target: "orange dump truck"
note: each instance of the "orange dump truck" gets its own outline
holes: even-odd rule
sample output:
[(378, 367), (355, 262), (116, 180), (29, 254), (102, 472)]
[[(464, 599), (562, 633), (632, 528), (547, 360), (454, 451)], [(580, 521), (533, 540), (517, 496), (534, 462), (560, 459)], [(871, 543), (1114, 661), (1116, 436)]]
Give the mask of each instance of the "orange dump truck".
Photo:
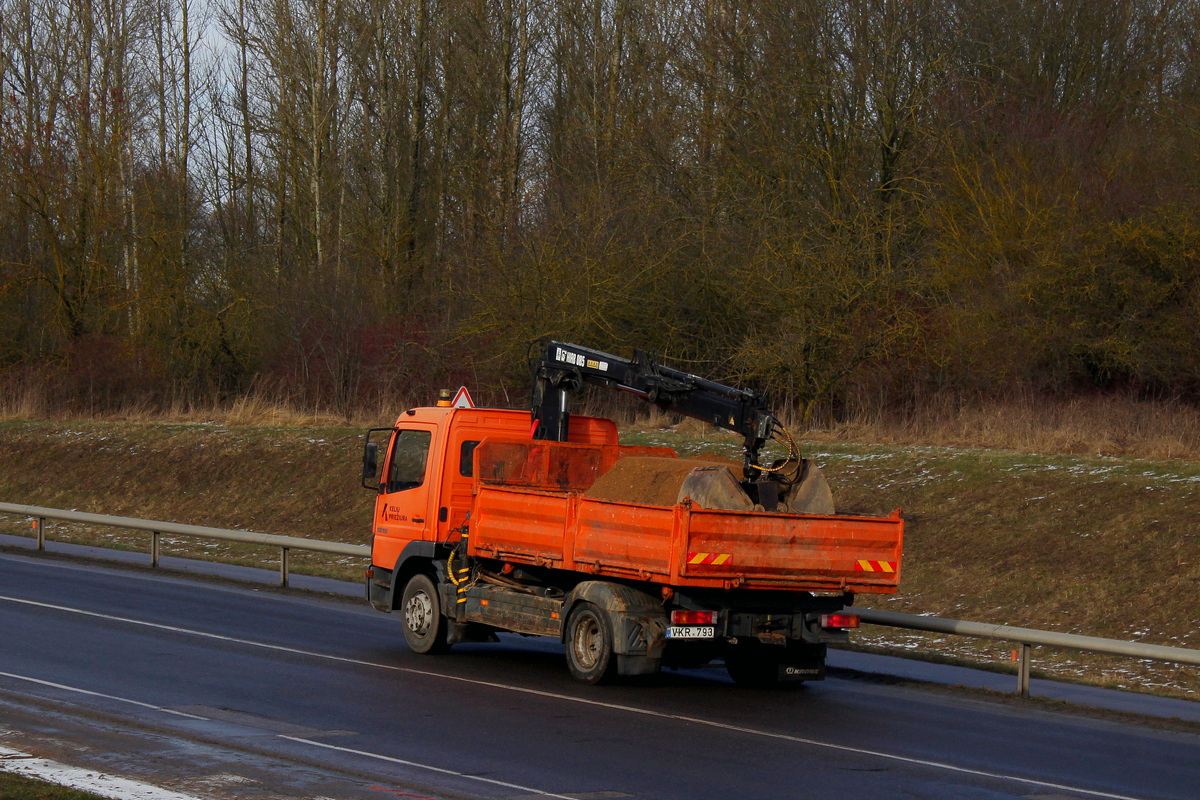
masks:
[[(377, 491), (367, 595), (374, 608), (401, 614), (406, 642), (417, 653), (443, 652), (459, 641), (495, 641), (497, 631), (556, 637), (563, 641), (571, 675), (592, 684), (614, 675), (650, 674), (664, 667), (698, 666), (721, 658), (736, 682), (756, 685), (823, 678), (826, 645), (844, 640), (858, 619), (844, 611), (856, 593), (892, 593), (899, 579), (903, 524), (898, 512), (887, 518), (836, 515), (818, 469), (797, 460), (790, 483), (770, 490), (736, 478), (736, 464), (680, 458), (671, 449), (621, 446), (612, 421), (572, 415), (562, 438), (532, 438), (530, 411), (447, 407), (408, 409), (391, 428), (369, 431), (364, 456), (364, 485)], [(760, 485), (783, 469), (753, 475)], [(532, 418), (535, 437), (540, 420), (536, 409)]]

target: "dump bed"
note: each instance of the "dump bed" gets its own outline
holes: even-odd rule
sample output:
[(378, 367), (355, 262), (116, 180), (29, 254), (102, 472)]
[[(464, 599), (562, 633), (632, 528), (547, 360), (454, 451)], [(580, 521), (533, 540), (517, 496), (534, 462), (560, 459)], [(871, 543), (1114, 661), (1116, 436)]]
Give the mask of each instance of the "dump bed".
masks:
[(673, 450), (521, 440), (486, 440), (475, 450), (474, 495), (470, 527), (470, 554), (512, 562), (580, 571), (602, 577), (644, 580), (672, 586), (884, 593), (897, 590), (904, 525), (898, 511), (889, 517), (827, 516), (705, 509), (687, 499), (668, 505), (586, 497), (585, 492), (620, 459), (675, 457)]

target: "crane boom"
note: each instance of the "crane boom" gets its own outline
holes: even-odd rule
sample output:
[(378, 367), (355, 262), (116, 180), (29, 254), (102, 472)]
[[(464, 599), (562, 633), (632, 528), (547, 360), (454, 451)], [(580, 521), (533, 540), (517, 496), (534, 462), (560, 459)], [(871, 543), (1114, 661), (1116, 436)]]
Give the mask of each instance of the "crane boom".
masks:
[(707, 422), (717, 427), (740, 434), (744, 439), (746, 480), (756, 480), (763, 469), (758, 461), (759, 450), (780, 425), (768, 410), (765, 395), (751, 390), (728, 386), (664, 365), (645, 351), (635, 350), (632, 360), (578, 345), (544, 339), (540, 355), (531, 359), (533, 438), (566, 442), (569, 425), (568, 396), (588, 383), (631, 393), (665, 410)]

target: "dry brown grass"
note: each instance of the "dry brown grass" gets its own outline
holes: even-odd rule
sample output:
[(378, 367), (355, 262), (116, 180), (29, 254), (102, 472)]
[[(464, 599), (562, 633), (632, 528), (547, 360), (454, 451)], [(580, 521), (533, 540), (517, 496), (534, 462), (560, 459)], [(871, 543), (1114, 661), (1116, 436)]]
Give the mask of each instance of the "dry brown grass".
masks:
[(39, 384), (31, 382), (25, 382), (15, 389), (10, 391), (0, 392), (0, 419), (48, 419), (50, 406), (45, 389)]
[[(791, 430), (814, 442), (868, 442), (884, 444), (998, 448), (1024, 452), (1200, 460), (1200, 408), (1177, 400), (1149, 401), (1113, 396), (1054, 399), (1027, 397), (971, 403), (933, 402), (913, 410), (891, 413), (861, 413), (848, 421), (801, 424), (784, 416)], [(176, 403), (167, 408), (135, 403), (87, 418), (97, 422), (175, 423), (278, 428), (313, 427), (367, 427), (391, 422), (407, 405), (403, 400), (343, 413), (330, 409), (314, 409), (280, 401), (262, 393), (251, 393), (225, 403)], [(686, 436), (699, 436), (714, 430), (704, 422), (682, 418), (632, 400), (618, 404), (591, 397), (578, 404), (577, 412), (613, 418), (622, 430), (669, 428)], [(56, 409), (44, 385), (28, 381), (10, 392), (0, 392), (0, 420), (65, 421), (82, 418)]]
[(811, 428), (804, 433), (807, 439), (819, 441), (846, 441), (1008, 449), (1026, 452), (1196, 460), (1200, 459), (1200, 408), (1177, 401), (1143, 401), (1119, 397), (1085, 397), (1066, 400), (1029, 398), (954, 406), (933, 405), (893, 417), (869, 416), (845, 423)]
[(55, 408), (36, 387), (27, 387), (18, 394), (0, 395), (0, 421), (72, 422), (166, 424), (211, 424), (229, 426), (269, 428), (334, 427), (369, 427), (394, 420), (406, 406), (395, 404), (391, 407), (365, 408), (348, 415), (329, 409), (311, 409), (254, 393), (242, 396), (228, 403), (196, 403), (178, 402), (165, 407), (147, 403), (130, 402), (117, 409), (86, 415)]
[[(784, 421), (796, 436), (811, 442), (843, 442), (1000, 449), (1033, 453), (1133, 457), (1164, 460), (1200, 460), (1200, 408), (1180, 401), (1148, 401), (1119, 397), (1083, 397), (1066, 400), (1025, 397), (968, 404), (932, 404), (910, 411), (891, 414), (863, 413), (848, 421), (801, 423), (784, 413)], [(723, 435), (702, 421), (687, 419), (635, 404), (612, 416), (623, 430), (667, 429), (684, 436), (717, 438)]]

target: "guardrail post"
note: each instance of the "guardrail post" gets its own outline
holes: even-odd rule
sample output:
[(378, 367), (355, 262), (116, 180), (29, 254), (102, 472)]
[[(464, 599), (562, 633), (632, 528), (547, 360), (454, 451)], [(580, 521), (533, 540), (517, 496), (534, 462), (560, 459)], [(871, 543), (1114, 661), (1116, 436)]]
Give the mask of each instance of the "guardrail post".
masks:
[(1020, 647), (1020, 652), (1018, 670), (1018, 691), (1021, 698), (1028, 699), (1030, 694), (1031, 653), (1032, 647), (1028, 644), (1022, 643)]
[(34, 527), (38, 551), (45, 551), (45, 537), (46, 517), (36, 517), (34, 523)]
[(289, 547), (281, 547), (280, 585), (282, 587), (287, 587), (288, 583), (289, 569), (288, 571), (289, 553)]
[(152, 531), (151, 554), (151, 567), (159, 567), (159, 537), (160, 535), (158, 531)]

